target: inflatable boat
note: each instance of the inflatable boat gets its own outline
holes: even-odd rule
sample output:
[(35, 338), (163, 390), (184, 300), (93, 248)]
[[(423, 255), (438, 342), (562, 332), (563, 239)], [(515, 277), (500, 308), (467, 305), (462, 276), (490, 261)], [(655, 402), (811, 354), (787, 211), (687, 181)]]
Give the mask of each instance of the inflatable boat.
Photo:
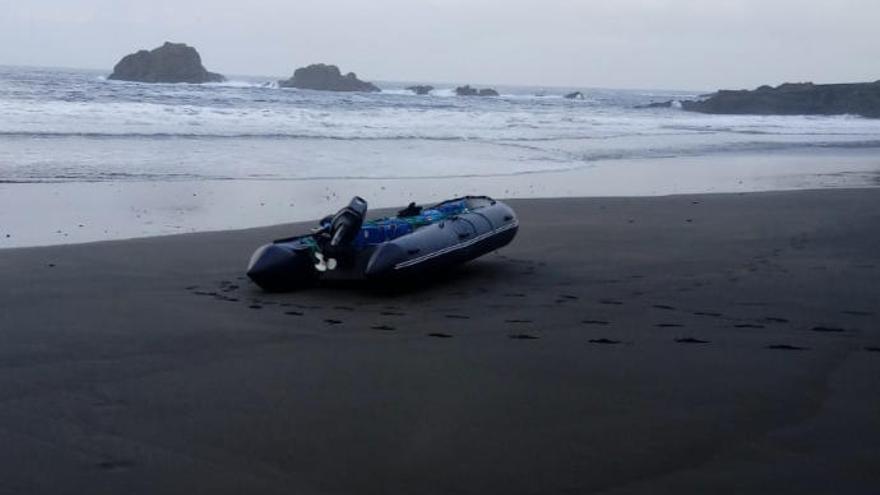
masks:
[(395, 216), (366, 221), (367, 201), (357, 196), (335, 215), (325, 217), (311, 234), (276, 240), (257, 249), (248, 265), (247, 276), (266, 291), (286, 291), (308, 286), (320, 280), (377, 280), (418, 275), (445, 269), (474, 259), (504, 246), (512, 241), (518, 230), (518, 220), (513, 210), (505, 204), (487, 197), (469, 196), (450, 200), (425, 208), (411, 204)]

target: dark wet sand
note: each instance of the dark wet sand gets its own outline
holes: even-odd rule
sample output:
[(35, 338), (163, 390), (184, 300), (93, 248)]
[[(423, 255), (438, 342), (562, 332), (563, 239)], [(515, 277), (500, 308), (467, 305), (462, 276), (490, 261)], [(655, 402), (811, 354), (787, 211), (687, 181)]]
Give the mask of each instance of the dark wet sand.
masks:
[(297, 231), (290, 226), (85, 245), (0, 251), (0, 493), (418, 494), (751, 493), (878, 493), (880, 480), (880, 189), (640, 198), (513, 201), (523, 225), (515, 244), (417, 292), (401, 294), (326, 288), (285, 295), (264, 295), (242, 279), (243, 264), (261, 241)]

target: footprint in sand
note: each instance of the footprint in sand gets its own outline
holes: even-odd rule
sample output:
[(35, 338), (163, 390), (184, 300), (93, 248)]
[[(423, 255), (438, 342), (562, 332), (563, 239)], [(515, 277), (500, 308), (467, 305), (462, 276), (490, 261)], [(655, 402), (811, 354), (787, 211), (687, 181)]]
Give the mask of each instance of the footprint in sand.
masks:
[(620, 301), (616, 300), (606, 299), (602, 299), (604, 300), (599, 300), (599, 303), (605, 305), (623, 305), (624, 303)]
[(697, 312), (692, 313), (697, 316), (717, 317), (721, 317), (722, 315), (721, 313), (715, 312), (708, 312), (701, 311)]
[(513, 334), (509, 335), (510, 340), (511, 339), (520, 340), (532, 340), (539, 339), (539, 337), (535, 335), (529, 334)]
[(248, 306), (251, 309), (262, 309), (263, 306), (262, 306), (258, 304), (252, 304)]
[(580, 323), (588, 325), (598, 325), (602, 326), (609, 325), (609, 321), (599, 320), (584, 320)]
[(619, 344), (622, 342), (621, 341), (604, 338), (599, 338), (601, 339), (592, 339), (588, 341), (593, 344), (610, 345), (614, 345)]
[(392, 311), (383, 311), (379, 313), (384, 316), (405, 316), (405, 313)]
[(673, 323), (659, 323), (654, 325), (656, 326), (654, 327), (663, 328), (680, 328), (685, 326), (683, 324)]
[(506, 322), (504, 323), (515, 324), (525, 324), (532, 323), (532, 320), (522, 319), (509, 319), (504, 321)]
[(842, 315), (843, 314), (854, 316), (872, 316), (875, 314), (874, 313), (867, 311), (847, 310), (845, 311), (841, 311)]
[(845, 332), (845, 329), (836, 327), (818, 326), (814, 326), (811, 330), (815, 332), (824, 333), (840, 333)]
[(689, 337), (685, 338), (681, 338), (675, 339), (676, 344), (677, 343), (684, 344), (708, 344), (711, 342), (710, 341), (698, 339), (696, 338)]
[(437, 332), (433, 333), (431, 333), (427, 334), (427, 336), (435, 338), (452, 338), (453, 336), (449, 334)]
[(355, 308), (350, 307), (346, 306), (334, 306), (333, 309), (345, 311), (355, 311)]
[(777, 317), (765, 317), (764, 320), (765, 321), (772, 323), (789, 323), (789, 320), (785, 318)]
[(763, 325), (747, 323), (743, 323), (745, 324), (736, 324), (735, 323), (734, 328), (745, 329), (761, 329), (765, 328)]
[(676, 308), (672, 306), (660, 304), (657, 304), (653, 305), (653, 308), (665, 310), (676, 310)]
[(332, 319), (325, 319), (324, 322), (330, 325), (338, 325), (344, 323), (340, 320)]
[(375, 330), (388, 331), (392, 331), (396, 330), (396, 328), (392, 326), (382, 324), (384, 325), (380, 325), (372, 326), (371, 329)]
[(578, 296), (567, 294), (562, 294), (558, 296), (560, 299), (569, 300), (578, 300), (579, 298)]
[(864, 347), (864, 350), (870, 352), (880, 352), (880, 346), (868, 346)]
[(450, 319), (462, 319), (462, 320), (466, 319), (470, 319), (470, 317), (465, 315), (447, 314), (449, 315), (444, 315), (445, 318)]
[(134, 467), (135, 463), (130, 460), (118, 459), (120, 460), (107, 460), (97, 463), (97, 467), (103, 470), (112, 471), (121, 470), (125, 470)]
[(287, 311), (283, 314), (293, 316), (303, 316), (304, 314), (303, 312), (297, 311)]
[(774, 344), (766, 346), (767, 349), (775, 350), (796, 351), (800, 351), (807, 350), (810, 348), (796, 346), (787, 344)]

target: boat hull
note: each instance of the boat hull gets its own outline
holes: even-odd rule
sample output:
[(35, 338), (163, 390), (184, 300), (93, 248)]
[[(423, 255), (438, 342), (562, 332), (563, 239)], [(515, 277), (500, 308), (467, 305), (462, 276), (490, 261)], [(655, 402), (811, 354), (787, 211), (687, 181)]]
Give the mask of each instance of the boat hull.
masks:
[(377, 281), (420, 276), (445, 270), (470, 261), (507, 245), (515, 238), (520, 225), (513, 210), (502, 202), (480, 197), (464, 199), (474, 206), (464, 212), (421, 227), (410, 233), (389, 241), (360, 247), (348, 256), (338, 260), (339, 265), (330, 270), (320, 271), (315, 268), (318, 262), (315, 252), (315, 240), (310, 236), (293, 237), (260, 247), (253, 255), (246, 274), (260, 287), (269, 291), (288, 291), (308, 286), (318, 281), (347, 281), (364, 280)]

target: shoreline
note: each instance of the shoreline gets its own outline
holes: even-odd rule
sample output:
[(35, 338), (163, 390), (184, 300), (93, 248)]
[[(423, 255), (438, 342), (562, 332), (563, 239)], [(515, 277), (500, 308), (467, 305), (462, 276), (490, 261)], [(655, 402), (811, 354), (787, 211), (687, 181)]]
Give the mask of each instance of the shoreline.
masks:
[[(83, 247), (141, 241), (183, 238), (205, 235), (244, 234), (259, 232), (272, 232), (284, 229), (293, 229), (303, 233), (309, 232), (320, 218), (316, 217), (304, 220), (294, 220), (262, 225), (254, 225), (235, 228), (158, 234), (124, 238), (103, 239), (78, 242), (2, 247), (0, 245), (0, 253), (66, 247)], [(688, 193), (630, 196), (594, 196), (560, 197), (500, 198), (494, 198), (509, 204), (578, 201), (620, 201), (644, 199), (671, 199), (676, 198), (742, 196), (765, 195), (780, 195), (804, 193), (853, 192), (880, 189), (880, 185), (866, 185), (854, 187), (831, 187), (811, 189), (788, 189), (733, 192)], [(397, 206), (369, 208), (367, 218), (371, 219), (394, 215), (400, 207)], [(290, 234), (284, 234), (280, 236), (289, 238)]]
[(303, 223), (239, 230), (86, 244), (0, 250), (0, 340), (0, 417), (6, 454), (0, 464), (0, 491), (36, 493), (291, 493), (562, 493), (703, 493), (707, 485), (720, 492), (865, 493), (879, 481), (875, 467), (880, 428), (875, 414), (880, 402), (880, 189), (858, 189), (649, 197), (512, 200), (522, 226), (512, 245), (407, 292), (377, 293), (366, 287), (323, 287), (283, 294), (263, 294), (242, 277), (248, 256), (260, 243), (310, 226)]
[(414, 201), (426, 204), (456, 196), (473, 194), (512, 199), (608, 197), (654, 197), (685, 194), (738, 193), (777, 191), (865, 188), (880, 187), (880, 158), (864, 150), (813, 152), (793, 152), (599, 161), (578, 169), (505, 176), (387, 179), (273, 180), (226, 180), (155, 182), (134, 181), (0, 184), (0, 249), (128, 239), (185, 233), (223, 231), (316, 219), (336, 210), (356, 194), (366, 198), (373, 209), (392, 208)]

